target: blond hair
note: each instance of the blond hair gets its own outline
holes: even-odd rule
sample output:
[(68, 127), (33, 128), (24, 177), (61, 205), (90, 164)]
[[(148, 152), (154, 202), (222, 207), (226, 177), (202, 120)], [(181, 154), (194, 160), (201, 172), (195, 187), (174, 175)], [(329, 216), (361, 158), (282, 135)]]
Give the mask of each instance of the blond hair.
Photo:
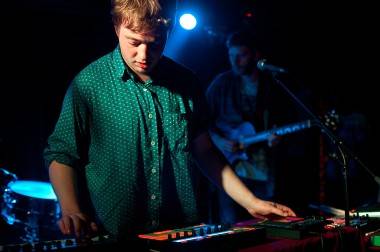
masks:
[(111, 13), (113, 22), (115, 26), (120, 26), (118, 25), (124, 24), (130, 29), (134, 31), (149, 31), (157, 28), (158, 27), (170, 28), (173, 24), (175, 17), (176, 0), (111, 0), (112, 9)]

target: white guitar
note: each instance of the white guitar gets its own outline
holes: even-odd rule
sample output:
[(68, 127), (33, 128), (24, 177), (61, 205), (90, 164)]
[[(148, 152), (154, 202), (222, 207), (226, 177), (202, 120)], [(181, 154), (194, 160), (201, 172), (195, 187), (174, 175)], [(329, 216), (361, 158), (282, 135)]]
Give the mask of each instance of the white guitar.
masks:
[[(288, 134), (293, 133), (307, 129), (312, 127), (318, 125), (316, 121), (312, 120), (303, 121), (278, 127), (268, 130), (256, 133), (253, 125), (249, 122), (245, 122), (234, 128), (232, 128), (225, 134), (224, 138), (238, 143), (239, 149), (238, 151), (228, 151), (222, 146), (220, 141), (221, 137), (217, 133), (210, 132), (211, 137), (214, 143), (227, 159), (231, 165), (237, 160), (248, 160), (248, 157), (245, 151), (246, 148), (253, 144), (265, 141), (272, 135), (282, 136)], [(324, 121), (325, 125), (331, 128), (336, 128), (338, 118), (334, 110), (328, 114), (324, 116)]]

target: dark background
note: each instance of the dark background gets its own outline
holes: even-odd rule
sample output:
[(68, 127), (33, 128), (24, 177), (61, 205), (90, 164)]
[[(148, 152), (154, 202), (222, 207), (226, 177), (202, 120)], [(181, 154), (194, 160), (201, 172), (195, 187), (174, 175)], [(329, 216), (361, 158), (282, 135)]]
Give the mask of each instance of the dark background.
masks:
[[(190, 1), (182, 0), (179, 8), (193, 8), (200, 17), (198, 28), (188, 34), (181, 49), (175, 58), (196, 72), (206, 87), (216, 74), (229, 68), (223, 39), (228, 32), (239, 27), (246, 26), (255, 31), (260, 39), (263, 54), (271, 63), (288, 68), (291, 76), (286, 83), (291, 90), (304, 90), (311, 98), (303, 102), (311, 106), (311, 110), (318, 115), (334, 107), (343, 118), (356, 112), (365, 117), (365, 141), (356, 148), (364, 162), (375, 175), (379, 173), (376, 150), (379, 139), (377, 104), (378, 67), (375, 8), (365, 3), (335, 3), (319, 1), (230, 0), (194, 0)], [(36, 0), (2, 4), (0, 28), (1, 39), (0, 114), (0, 166), (14, 173), (21, 179), (49, 181), (42, 157), (42, 151), (57, 119), (63, 97), (70, 81), (81, 68), (114, 48), (116, 40), (110, 18), (108, 1), (72, 0)], [(285, 142), (296, 145), (305, 151), (304, 159), (295, 165), (294, 160), (284, 162), (289, 165), (279, 172), (280, 200), (299, 209), (319, 200), (319, 133), (311, 132), (288, 138)], [(378, 188), (366, 171), (353, 165), (359, 173), (355, 173), (356, 178), (365, 184), (354, 184), (350, 189), (356, 205), (375, 198)], [(335, 184), (336, 192), (341, 188), (339, 184)], [(248, 11), (253, 16), (247, 17)], [(341, 200), (342, 194), (336, 196)]]

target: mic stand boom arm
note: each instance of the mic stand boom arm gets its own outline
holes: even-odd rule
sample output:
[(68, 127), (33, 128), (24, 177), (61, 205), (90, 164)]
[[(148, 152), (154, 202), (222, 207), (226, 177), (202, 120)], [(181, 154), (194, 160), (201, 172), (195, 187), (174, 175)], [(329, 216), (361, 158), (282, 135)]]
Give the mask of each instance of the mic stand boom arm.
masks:
[(348, 176), (347, 157), (349, 157), (356, 161), (359, 165), (365, 169), (374, 179), (376, 183), (380, 185), (380, 178), (375, 175), (356, 155), (354, 155), (352, 151), (335, 135), (333, 133), (311, 110), (290, 91), (278, 77), (278, 73), (272, 71), (272, 76), (275, 82), (282, 87), (301, 108), (314, 120), (323, 133), (327, 135), (334, 145), (336, 145), (340, 155), (341, 155), (341, 160), (340, 164), (342, 165), (343, 171), (344, 184), (345, 202), (345, 225), (348, 226), (350, 225), (349, 218), (349, 199), (348, 180)]

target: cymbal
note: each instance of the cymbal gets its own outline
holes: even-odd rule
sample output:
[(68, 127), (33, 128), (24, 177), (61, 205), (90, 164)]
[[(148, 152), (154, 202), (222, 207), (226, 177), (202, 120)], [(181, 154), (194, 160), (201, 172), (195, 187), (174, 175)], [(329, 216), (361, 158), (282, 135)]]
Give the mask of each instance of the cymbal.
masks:
[(34, 198), (45, 199), (56, 200), (57, 198), (55, 194), (51, 184), (47, 182), (38, 181), (26, 180), (15, 180), (17, 181), (13, 181), (8, 184), (8, 188), (14, 192), (22, 195)]

